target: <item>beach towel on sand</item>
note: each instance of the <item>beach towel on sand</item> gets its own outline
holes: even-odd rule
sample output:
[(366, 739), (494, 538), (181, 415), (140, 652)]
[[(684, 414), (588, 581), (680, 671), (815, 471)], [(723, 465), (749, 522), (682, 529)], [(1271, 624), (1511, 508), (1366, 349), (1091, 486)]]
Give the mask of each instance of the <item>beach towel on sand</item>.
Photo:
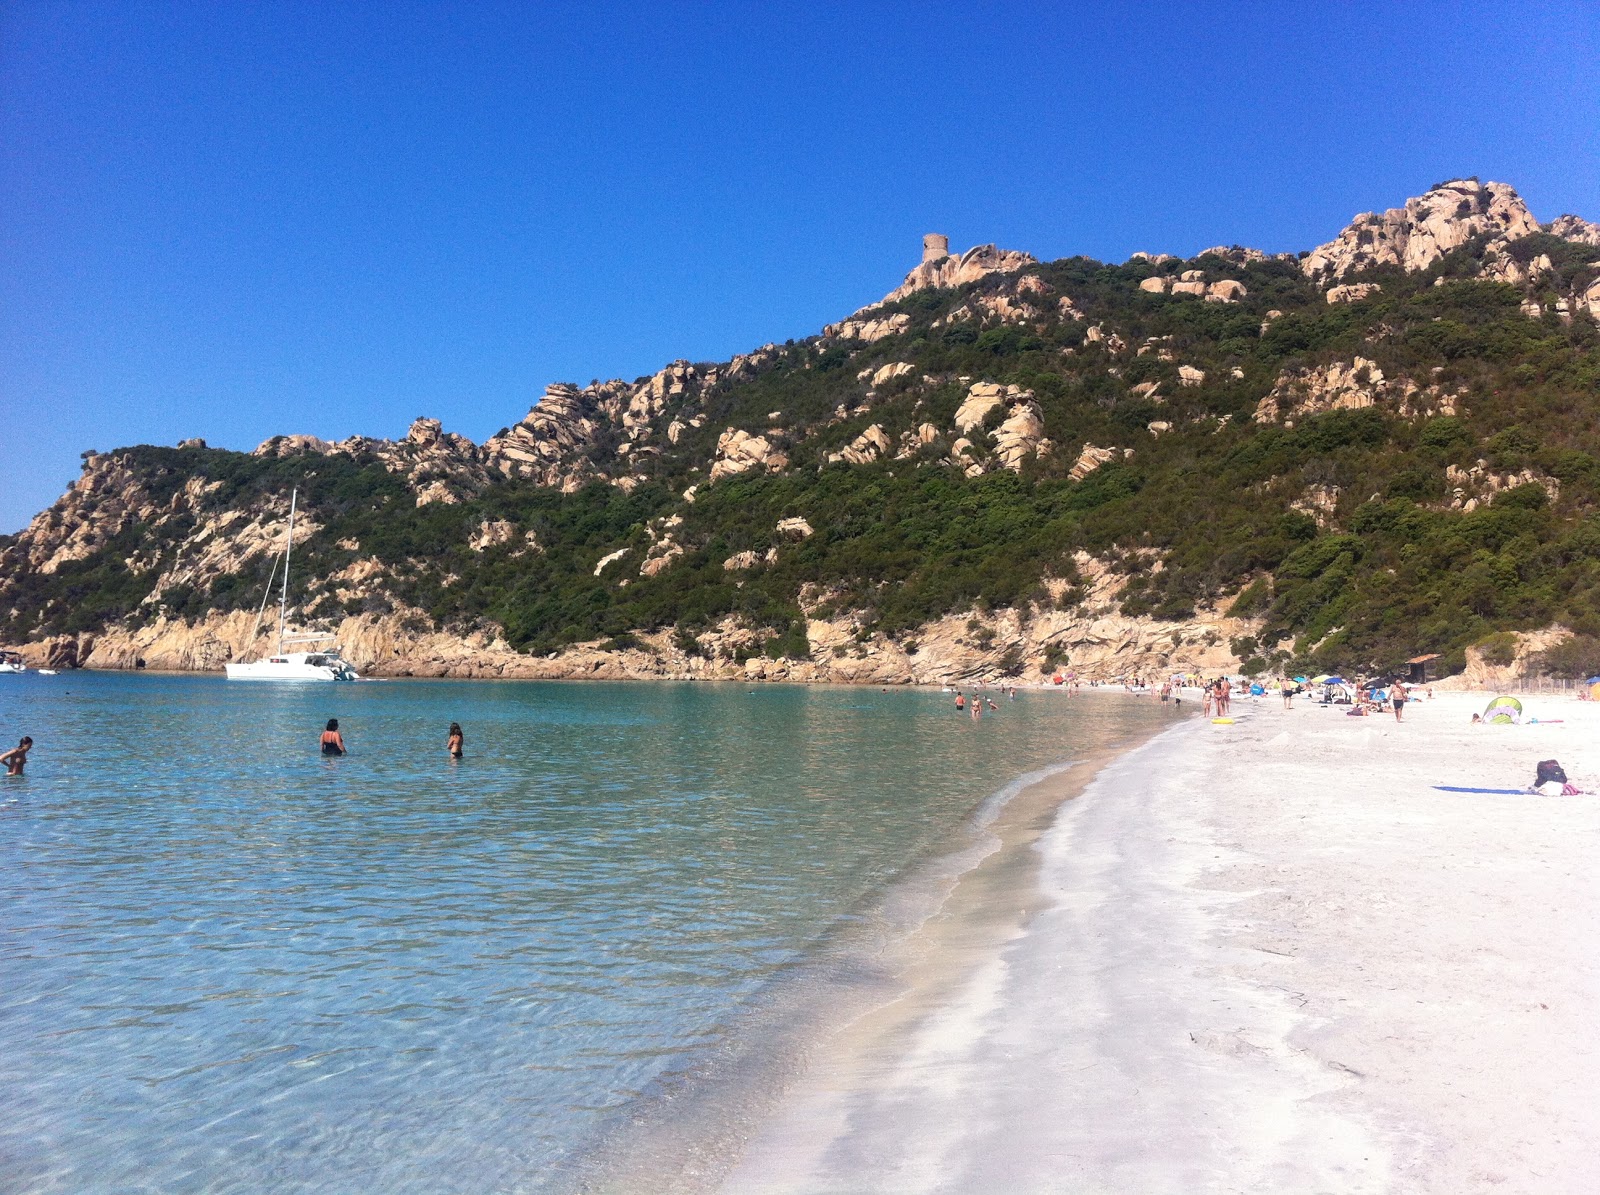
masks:
[(1522, 795), (1525, 790), (1515, 789), (1434, 785), (1435, 790), (1450, 792), (1490, 794)]

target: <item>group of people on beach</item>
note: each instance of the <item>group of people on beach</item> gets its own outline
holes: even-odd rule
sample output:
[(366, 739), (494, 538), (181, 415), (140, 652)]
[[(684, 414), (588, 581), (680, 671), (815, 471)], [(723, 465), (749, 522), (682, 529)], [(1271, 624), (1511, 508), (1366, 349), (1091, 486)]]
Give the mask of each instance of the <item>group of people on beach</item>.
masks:
[[(338, 719), (334, 718), (328, 720), (321, 735), (319, 747), (321, 754), (325, 756), (340, 757), (348, 753), (348, 749), (343, 738)], [(463, 759), (464, 737), (460, 724), (453, 721), (449, 727), (447, 738), (447, 751), (453, 762)]]

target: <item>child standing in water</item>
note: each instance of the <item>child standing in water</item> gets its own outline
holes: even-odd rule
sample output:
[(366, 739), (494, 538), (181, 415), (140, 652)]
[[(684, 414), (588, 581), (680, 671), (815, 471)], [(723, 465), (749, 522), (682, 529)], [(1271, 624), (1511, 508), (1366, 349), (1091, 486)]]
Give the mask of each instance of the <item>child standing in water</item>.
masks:
[(347, 750), (339, 730), (339, 724), (337, 719), (329, 719), (320, 740), (320, 752), (326, 756), (343, 756)]
[(449, 728), (447, 743), (447, 749), (452, 760), (460, 760), (463, 756), (464, 737), (461, 728), (458, 723), (452, 722)]
[(30, 736), (23, 736), (20, 740), (18, 746), (0, 756), (0, 764), (6, 765), (6, 775), (11, 776), (23, 776), (28, 752), (32, 749), (33, 741)]

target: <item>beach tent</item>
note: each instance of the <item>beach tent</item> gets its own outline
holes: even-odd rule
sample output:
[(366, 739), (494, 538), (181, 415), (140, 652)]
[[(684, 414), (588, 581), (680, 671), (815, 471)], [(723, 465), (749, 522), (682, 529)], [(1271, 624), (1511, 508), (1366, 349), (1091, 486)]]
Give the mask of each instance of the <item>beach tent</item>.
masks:
[(1492, 700), (1486, 708), (1483, 717), (1484, 723), (1494, 725), (1515, 725), (1520, 723), (1523, 711), (1521, 702), (1515, 698), (1507, 696), (1499, 696)]

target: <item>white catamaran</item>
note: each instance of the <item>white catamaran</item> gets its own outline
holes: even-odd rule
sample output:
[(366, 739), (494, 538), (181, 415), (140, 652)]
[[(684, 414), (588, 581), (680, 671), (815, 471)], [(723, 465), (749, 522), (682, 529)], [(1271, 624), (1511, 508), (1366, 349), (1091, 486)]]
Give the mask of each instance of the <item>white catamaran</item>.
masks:
[[(340, 656), (332, 635), (311, 633), (287, 634), (287, 598), (297, 492), (292, 491), (281, 587), (277, 651), (254, 662), (229, 663), (224, 666), (229, 680), (302, 681), (351, 681), (359, 679), (355, 669)], [(270, 575), (250, 641), (254, 645), (270, 593), (273, 579)], [(327, 645), (320, 648), (312, 646), (319, 643)]]

